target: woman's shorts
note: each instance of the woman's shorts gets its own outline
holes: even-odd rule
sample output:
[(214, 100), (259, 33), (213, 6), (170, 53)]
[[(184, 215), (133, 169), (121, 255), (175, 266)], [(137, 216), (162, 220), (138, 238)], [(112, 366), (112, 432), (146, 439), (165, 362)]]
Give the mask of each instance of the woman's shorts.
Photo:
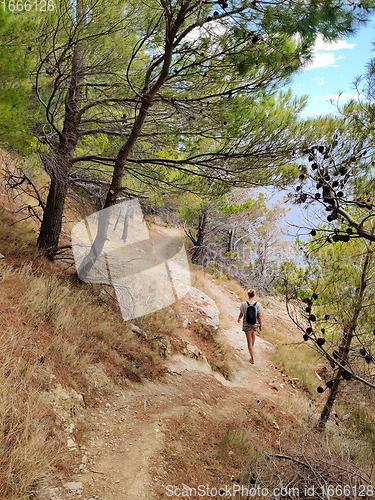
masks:
[(243, 325), (243, 331), (246, 333), (248, 333), (252, 331), (256, 332), (258, 330), (258, 326), (260, 325)]

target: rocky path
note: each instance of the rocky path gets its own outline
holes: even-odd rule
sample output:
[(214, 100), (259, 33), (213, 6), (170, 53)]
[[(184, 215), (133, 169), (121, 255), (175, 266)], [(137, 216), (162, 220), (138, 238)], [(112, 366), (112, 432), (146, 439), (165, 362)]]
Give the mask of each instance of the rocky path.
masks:
[[(282, 379), (269, 359), (269, 354), (275, 347), (259, 335), (255, 340), (255, 365), (250, 365), (245, 336), (237, 322), (240, 299), (223, 285), (218, 285), (212, 280), (205, 278), (205, 290), (217, 303), (221, 312), (221, 320), (228, 328), (223, 330), (228, 343), (234, 349), (235, 368), (232, 380), (228, 381), (218, 374), (213, 372), (207, 362), (180, 355), (170, 357), (168, 373), (162, 382), (147, 382), (141, 385), (134, 384), (108, 401), (105, 409), (92, 411), (86, 418), (88, 434), (85, 438), (87, 448), (83, 447), (78, 452), (82, 454), (81, 464), (70, 480), (56, 488), (46, 490), (41, 499), (81, 498), (88, 500), (127, 500), (163, 498), (160, 493), (163, 487), (166, 474), (161, 453), (168, 435), (168, 423), (174, 416), (182, 414), (187, 407), (220, 411), (225, 419), (241, 407), (241, 398), (250, 395), (270, 399), (290, 392), (291, 386)], [(278, 304), (264, 310), (264, 326), (269, 321), (288, 321), (282, 306)]]

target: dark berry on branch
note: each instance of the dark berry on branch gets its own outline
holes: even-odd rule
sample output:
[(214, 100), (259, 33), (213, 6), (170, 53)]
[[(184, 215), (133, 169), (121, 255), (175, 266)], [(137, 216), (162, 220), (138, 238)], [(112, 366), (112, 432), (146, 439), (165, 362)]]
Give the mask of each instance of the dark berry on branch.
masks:
[(325, 343), (325, 339), (323, 338), (319, 338), (317, 339), (317, 343), (320, 347), (321, 346)]
[(309, 321), (314, 322), (316, 321), (316, 316), (312, 314), (309, 316)]
[(307, 307), (306, 307), (305, 311), (308, 313), (312, 312), (311, 311), (311, 307), (309, 306)]
[(345, 380), (350, 380), (352, 378), (352, 374), (348, 371), (347, 370), (343, 370), (342, 374), (342, 378)]
[(367, 364), (370, 364), (372, 360), (372, 356), (368, 354), (368, 355), (365, 356), (365, 360)]
[(359, 351), (362, 356), (365, 356), (366, 354), (366, 350), (363, 348), (361, 348), (360, 351)]
[(324, 317), (324, 320), (329, 320), (330, 317), (327, 313)]
[(324, 388), (320, 386), (317, 387), (317, 392), (319, 393), (323, 393), (324, 392)]
[(318, 294), (314, 293), (312, 296), (313, 300), (317, 300), (318, 296)]
[(333, 386), (333, 381), (327, 381), (326, 383), (326, 387), (328, 388), (332, 388)]
[(313, 229), (310, 231), (310, 235), (314, 237), (314, 235), (315, 237), (317, 233), (315, 229)]
[(316, 163), (312, 163), (311, 166), (312, 170), (317, 170), (318, 166)]
[(303, 337), (304, 341), (308, 341), (309, 337), (307, 334), (304, 334)]
[(306, 333), (311, 334), (313, 331), (311, 327), (307, 327), (309, 328), (306, 328)]

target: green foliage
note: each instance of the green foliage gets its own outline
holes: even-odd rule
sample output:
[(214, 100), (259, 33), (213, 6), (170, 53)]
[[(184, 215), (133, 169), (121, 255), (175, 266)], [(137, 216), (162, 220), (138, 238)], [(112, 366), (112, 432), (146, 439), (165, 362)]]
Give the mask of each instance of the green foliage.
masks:
[(32, 144), (32, 128), (34, 120), (33, 114), (32, 91), (30, 80), (30, 73), (35, 61), (35, 55), (37, 48), (35, 44), (35, 34), (38, 28), (38, 15), (31, 11), (15, 14), (0, 8), (0, 72), (1, 76), (0, 83), (0, 146), (10, 148), (21, 153), (29, 152)]

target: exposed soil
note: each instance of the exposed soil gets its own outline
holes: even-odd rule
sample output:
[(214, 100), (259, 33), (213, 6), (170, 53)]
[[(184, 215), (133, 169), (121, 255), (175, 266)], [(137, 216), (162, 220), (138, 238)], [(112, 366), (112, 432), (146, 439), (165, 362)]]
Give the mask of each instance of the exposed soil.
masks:
[[(205, 290), (216, 301), (221, 311), (221, 320), (233, 325), (224, 332), (233, 360), (233, 373), (231, 381), (212, 371), (207, 362), (176, 354), (169, 359), (167, 375), (161, 381), (130, 385), (128, 390), (118, 393), (109, 399), (105, 409), (93, 409), (85, 417), (85, 433), (80, 449), (72, 452), (72, 459), (82, 463), (79, 471), (63, 483), (71, 482), (71, 490), (62, 486), (46, 491), (42, 498), (76, 498), (110, 500), (149, 498), (176, 498), (166, 494), (168, 485), (172, 485), (227, 484), (240, 478), (244, 470), (246, 451), (232, 450), (226, 442), (227, 437), (233, 429), (251, 430), (251, 445), (255, 451), (266, 444), (271, 451), (282, 432), (284, 439), (292, 439), (289, 433), (299, 425), (295, 418), (278, 405), (278, 401), (294, 393), (294, 388), (284, 374), (271, 363), (268, 355), (276, 347), (257, 334), (255, 348), (255, 365), (250, 365), (245, 336), (237, 322), (240, 298), (224, 286), (206, 277)], [(264, 328), (280, 327), (293, 328), (282, 305), (277, 303), (264, 309)]]

